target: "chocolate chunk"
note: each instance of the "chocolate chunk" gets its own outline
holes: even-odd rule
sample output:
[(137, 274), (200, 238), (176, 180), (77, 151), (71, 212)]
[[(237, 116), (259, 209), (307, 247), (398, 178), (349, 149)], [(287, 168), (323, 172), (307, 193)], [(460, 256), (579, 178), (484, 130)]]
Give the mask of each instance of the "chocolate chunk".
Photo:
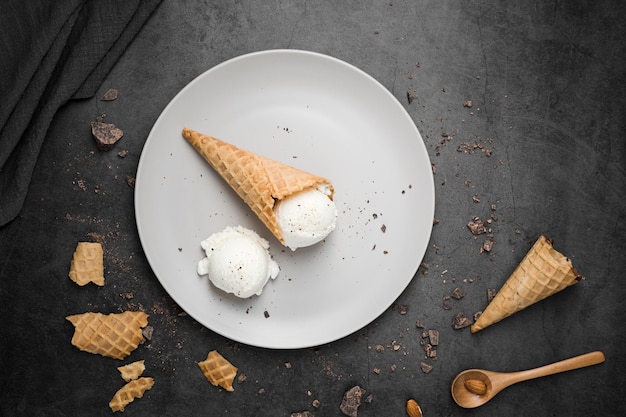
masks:
[(432, 371), (433, 367), (433, 366), (429, 364), (424, 362), (420, 362), (420, 367), (423, 373), (427, 374)]
[(487, 231), (483, 221), (479, 218), (477, 217), (473, 217), (471, 221), (467, 224), (467, 226), (474, 235), (477, 235), (485, 233)]
[(413, 100), (417, 98), (417, 96), (414, 91), (410, 90), (408, 90), (407, 93), (407, 100), (410, 105), (413, 101)]
[(451, 296), (452, 298), (459, 299), (463, 298), (465, 295), (463, 291), (459, 288), (455, 288), (452, 293)]
[(343, 394), (344, 396), (342, 402), (339, 407), (341, 412), (345, 415), (351, 417), (357, 417), (358, 409), (360, 405), (362, 396), (366, 391), (359, 386), (355, 386)]
[(110, 88), (112, 89), (107, 90), (101, 98), (102, 101), (111, 101), (116, 100), (119, 96), (119, 91), (116, 89)]
[(98, 149), (105, 151), (112, 149), (116, 142), (120, 140), (123, 136), (123, 131), (115, 126), (116, 125), (110, 123), (96, 122), (92, 122), (91, 125), (92, 134), (96, 142)]
[(460, 312), (453, 318), (452, 323), (453, 328), (458, 330), (471, 325), (472, 324), (470, 320), (461, 312)]
[(431, 345), (436, 346), (439, 344), (439, 332), (436, 330), (428, 330), (428, 334), (429, 340)]

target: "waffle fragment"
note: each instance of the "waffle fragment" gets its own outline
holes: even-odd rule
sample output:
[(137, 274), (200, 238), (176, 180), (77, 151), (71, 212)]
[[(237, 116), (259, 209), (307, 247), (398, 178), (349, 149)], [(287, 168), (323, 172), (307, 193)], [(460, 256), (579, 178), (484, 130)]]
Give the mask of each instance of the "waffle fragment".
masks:
[(141, 361), (136, 361), (123, 366), (117, 368), (123, 380), (127, 382), (134, 380), (141, 376), (145, 370), (145, 360), (139, 360)]
[(104, 274), (103, 255), (102, 244), (95, 242), (79, 242), (76, 248), (71, 261), (69, 275), (70, 279), (80, 286), (83, 286), (91, 282), (99, 286), (103, 286), (105, 282)]
[(219, 386), (230, 392), (234, 391), (233, 385), (233, 381), (237, 373), (238, 368), (234, 366), (219, 353), (215, 349), (208, 354), (207, 359), (197, 363), (204, 375), (211, 384), (215, 386)]
[(132, 402), (137, 398), (141, 398), (145, 392), (153, 387), (154, 383), (154, 379), (151, 377), (142, 377), (131, 381), (130, 381), (117, 391), (109, 403), (109, 406), (113, 412), (119, 411), (123, 412), (126, 406)]
[(148, 322), (148, 315), (143, 312), (135, 312), (127, 311), (122, 313), (113, 313), (108, 315), (92, 312), (67, 316), (66, 319), (74, 325), (75, 331), (71, 343), (81, 350), (87, 352), (117, 359), (123, 359), (136, 349), (143, 338), (141, 328), (146, 326)]

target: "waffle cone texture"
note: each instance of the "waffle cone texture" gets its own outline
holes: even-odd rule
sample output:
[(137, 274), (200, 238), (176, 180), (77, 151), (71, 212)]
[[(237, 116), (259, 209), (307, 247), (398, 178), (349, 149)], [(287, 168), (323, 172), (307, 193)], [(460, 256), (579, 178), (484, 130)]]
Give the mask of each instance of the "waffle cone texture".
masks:
[(65, 318), (74, 325), (75, 329), (71, 344), (83, 351), (117, 359), (123, 359), (136, 349), (143, 339), (142, 328), (148, 324), (148, 315), (143, 312), (135, 312), (127, 311), (122, 313), (105, 315), (101, 313), (90, 312), (68, 316)]
[(221, 387), (230, 392), (234, 391), (233, 382), (237, 372), (238, 368), (233, 365), (218, 352), (214, 350), (209, 352), (208, 356), (204, 361), (198, 362), (198, 365), (203, 374), (212, 385)]
[(154, 384), (154, 379), (151, 377), (142, 377), (130, 381), (117, 391), (109, 403), (109, 406), (113, 412), (119, 411), (123, 412), (126, 406), (132, 402), (137, 398), (142, 398), (144, 393), (152, 388)]
[(475, 333), (505, 318), (570, 286), (575, 284), (584, 279), (574, 267), (569, 259), (554, 249), (553, 245), (551, 240), (541, 235), (496, 295), (476, 321), (471, 327), (471, 332)]
[(76, 248), (71, 261), (69, 275), (70, 279), (80, 286), (83, 286), (91, 282), (99, 286), (103, 286), (105, 282), (104, 274), (103, 255), (103, 249), (101, 243), (91, 242), (79, 242)]
[(247, 204), (257, 216), (279, 241), (284, 244), (284, 239), (274, 213), (274, 207), (276, 202), (304, 189), (321, 185), (329, 185), (331, 189), (331, 199), (333, 190), (331, 181), (291, 166), (242, 149), (216, 138), (185, 128), (182, 132), (183, 137), (196, 149), (213, 168)]

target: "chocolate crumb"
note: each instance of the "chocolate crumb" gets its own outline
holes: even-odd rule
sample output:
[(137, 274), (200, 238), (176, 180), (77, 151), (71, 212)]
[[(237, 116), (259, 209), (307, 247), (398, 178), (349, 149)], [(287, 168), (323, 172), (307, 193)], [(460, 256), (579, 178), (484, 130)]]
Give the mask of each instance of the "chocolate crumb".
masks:
[(102, 101), (111, 101), (116, 100), (119, 96), (119, 90), (111, 88), (112, 89), (107, 90), (101, 98)]
[(471, 325), (471, 321), (461, 312), (460, 312), (453, 318), (452, 323), (453, 328), (457, 330), (460, 329), (467, 327)]
[(308, 411), (305, 411), (301, 412), (295, 412), (290, 414), (290, 417), (314, 417), (314, 415), (312, 412)]
[(471, 221), (467, 224), (467, 226), (471, 232), (475, 235), (479, 235), (485, 233), (487, 231), (483, 221), (478, 217), (474, 216)]
[(151, 340), (154, 330), (154, 328), (153, 327), (148, 325), (142, 329), (142, 333), (143, 337), (147, 340)]
[(429, 364), (424, 362), (420, 362), (420, 367), (423, 373), (427, 374), (431, 372), (433, 368), (433, 366)]
[(246, 381), (247, 377), (247, 375), (243, 373), (240, 373), (237, 378), (237, 382), (240, 384)]
[(122, 150), (117, 154), (120, 158), (124, 158), (128, 155), (129, 151), (127, 150)]
[(344, 393), (343, 399), (339, 407), (341, 412), (345, 415), (349, 417), (357, 417), (358, 409), (360, 405), (362, 396), (366, 391), (359, 386), (355, 386)]
[(381, 230), (384, 234), (386, 231), (386, 226), (387, 225), (383, 224), (380, 229), (381, 229)]
[(372, 403), (373, 399), (373, 394), (371, 393), (365, 398), (364, 402), (369, 404)]
[(474, 321), (477, 321), (480, 316), (481, 316), (482, 312), (483, 311), (477, 311), (479, 312), (475, 312), (473, 316)]
[(463, 103), (464, 108), (465, 107), (470, 108), (474, 105), (473, 104), (471, 100), (468, 100)]
[(129, 187), (134, 188), (135, 186), (135, 177), (130, 176), (126, 176), (126, 182)]
[(487, 289), (487, 294), (488, 302), (491, 302), (497, 293), (498, 292), (494, 289)]
[(482, 250), (486, 252), (490, 252), (493, 247), (495, 241), (491, 240), (492, 239), (488, 239), (484, 241), (482, 248)]
[(414, 91), (410, 90), (408, 90), (407, 93), (407, 100), (410, 105), (417, 97), (416, 93)]
[(430, 342), (431, 345), (436, 346), (439, 344), (439, 332), (436, 330), (428, 330), (428, 335)]
[(399, 311), (400, 314), (402, 315), (406, 315), (409, 309), (409, 306), (407, 305), (401, 305)]
[(96, 122), (92, 122), (91, 125), (92, 136), (93, 136), (96, 142), (98, 149), (105, 151), (112, 149), (116, 142), (120, 140), (123, 136), (123, 131), (115, 126), (116, 125), (110, 123)]
[(425, 327), (423, 323), (419, 320), (418, 319), (415, 323), (415, 326), (418, 328), (423, 328)]
[(263, 313), (265, 318), (269, 318), (270, 316), (269, 312), (266, 310), (265, 309), (264, 313)]
[(465, 295), (463, 291), (459, 288), (455, 288), (452, 293), (451, 296), (452, 298), (459, 299), (463, 298)]
[(315, 409), (319, 408), (321, 404), (319, 400), (317, 399), (315, 399), (311, 404)]

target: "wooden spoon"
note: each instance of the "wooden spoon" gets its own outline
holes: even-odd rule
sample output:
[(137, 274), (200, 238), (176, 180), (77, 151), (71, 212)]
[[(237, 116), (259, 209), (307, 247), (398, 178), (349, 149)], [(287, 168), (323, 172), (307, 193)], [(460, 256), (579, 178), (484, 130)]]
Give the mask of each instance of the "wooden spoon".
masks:
[(484, 404), (505, 388), (516, 383), (527, 380), (572, 370), (601, 363), (605, 361), (604, 353), (596, 351), (533, 369), (508, 373), (495, 372), (478, 369), (470, 369), (459, 373), (452, 383), (451, 388), (452, 397), (459, 406), (466, 408), (474, 408)]

